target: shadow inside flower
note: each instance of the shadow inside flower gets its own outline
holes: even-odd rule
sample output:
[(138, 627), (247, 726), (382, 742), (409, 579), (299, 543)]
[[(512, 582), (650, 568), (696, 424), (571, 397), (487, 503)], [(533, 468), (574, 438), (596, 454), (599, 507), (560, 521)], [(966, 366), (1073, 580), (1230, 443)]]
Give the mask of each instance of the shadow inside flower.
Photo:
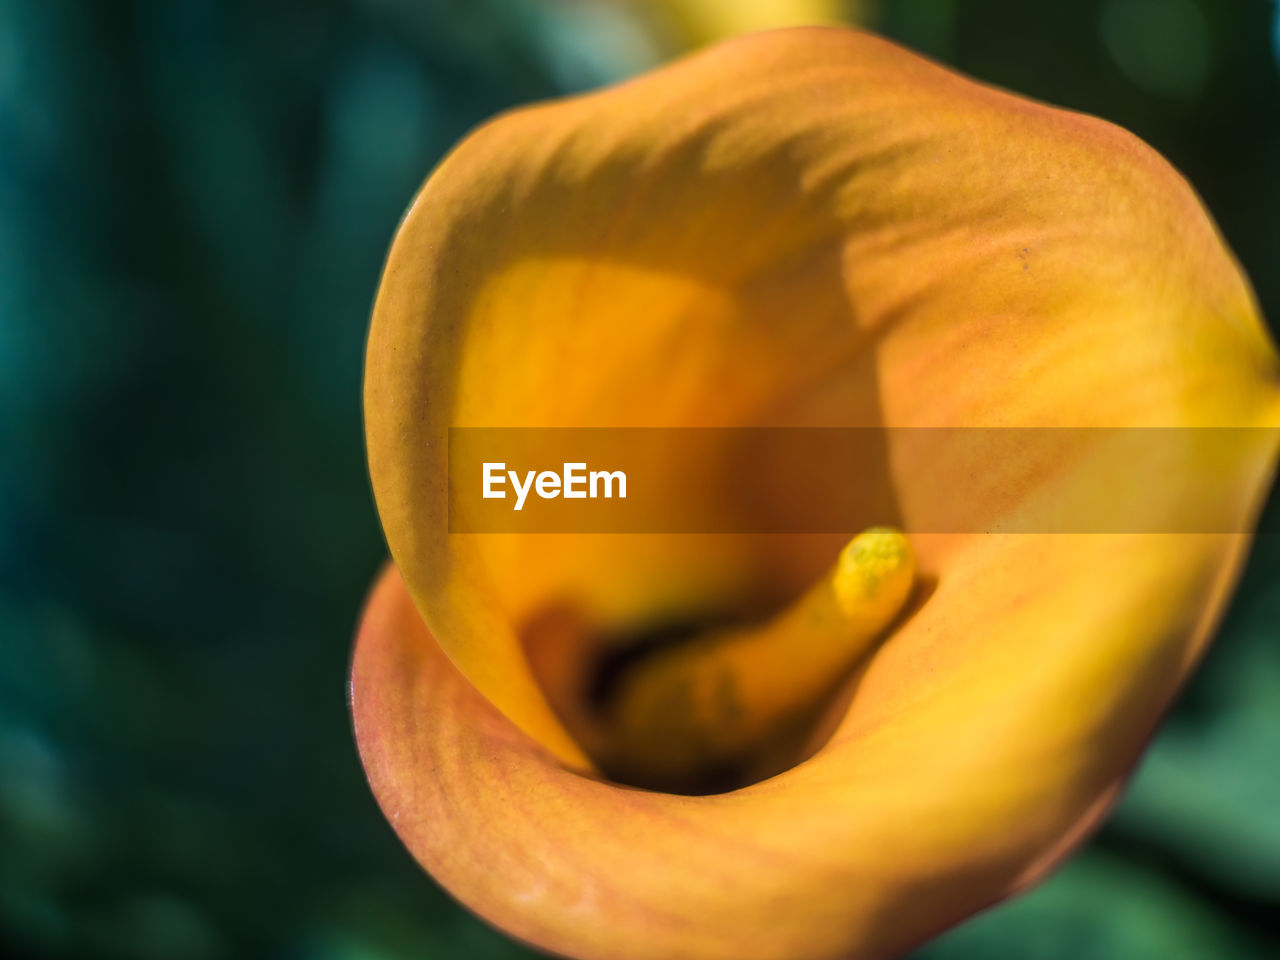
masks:
[[(698, 642), (698, 637), (764, 620), (780, 611), (750, 606), (734, 612), (707, 612), (705, 616), (676, 622), (650, 623), (621, 634), (600, 630), (582, 611), (565, 602), (549, 604), (520, 626), (522, 645), (535, 676), (561, 722), (585, 749), (604, 777), (616, 783), (680, 794), (701, 795), (727, 792), (780, 773), (816, 753), (836, 729), (856, 691), (858, 681), (875, 652), (852, 659), (842, 671), (831, 675), (828, 687), (819, 697), (802, 703), (748, 751), (729, 757), (710, 755), (693, 769), (693, 775), (666, 779), (647, 762), (647, 755), (628, 751), (628, 743), (611, 742), (610, 714), (621, 683), (638, 665), (665, 652)], [(936, 577), (918, 577), (907, 605), (884, 631), (886, 638), (920, 612), (938, 587)], [(663, 750), (665, 745), (659, 740), (652, 749)]]

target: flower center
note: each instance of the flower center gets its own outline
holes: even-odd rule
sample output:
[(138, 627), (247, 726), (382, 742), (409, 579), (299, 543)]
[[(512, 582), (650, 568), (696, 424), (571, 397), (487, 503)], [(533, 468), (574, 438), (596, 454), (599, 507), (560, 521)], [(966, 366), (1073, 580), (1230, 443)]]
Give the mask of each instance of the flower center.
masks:
[[(883, 526), (866, 531), (849, 541), (830, 570), (786, 609), (762, 622), (747, 624), (669, 624), (627, 637), (589, 638), (592, 629), (569, 610), (548, 611), (528, 624), (523, 636), (530, 660), (563, 722), (605, 774), (616, 782), (677, 793), (719, 792), (772, 776), (793, 765), (810, 751), (822, 719), (850, 673), (877, 644), (905, 607), (915, 584), (915, 558), (905, 535)], [(591, 660), (588, 649), (610, 651)], [(576, 658), (578, 669), (565, 666)]]

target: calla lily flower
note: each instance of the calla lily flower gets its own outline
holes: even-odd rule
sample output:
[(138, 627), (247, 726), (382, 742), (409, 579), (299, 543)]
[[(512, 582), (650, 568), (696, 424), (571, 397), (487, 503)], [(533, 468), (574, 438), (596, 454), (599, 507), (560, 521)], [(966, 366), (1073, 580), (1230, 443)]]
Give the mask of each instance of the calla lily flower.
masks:
[[(523, 631), (543, 608), (568, 597), (609, 625), (643, 623), (651, 612), (797, 596), (829, 568), (843, 538), (762, 534), (450, 534), (447, 431), (456, 427), (1271, 427), (1280, 424), (1280, 365), (1246, 280), (1190, 186), (1150, 148), (1114, 125), (996, 91), (860, 31), (808, 28), (740, 37), (610, 90), (507, 113), (471, 135), (432, 173), (395, 236), (373, 312), (364, 395), (370, 476), (393, 561), (374, 586), (356, 639), (350, 691), (358, 747), (376, 799), (414, 858), (461, 902), (514, 937), (570, 958), (891, 958), (1042, 877), (1100, 822), (1213, 633), (1240, 570), (1274, 464), (1274, 441), (1210, 459), (1189, 451), (1176, 470), (1204, 474), (1232, 521), (1219, 532), (932, 532), (922, 525), (960, 469), (895, 455), (866, 483), (870, 501), (890, 493), (920, 573), (911, 608), (858, 666), (814, 741), (779, 772), (718, 794), (677, 793), (610, 781), (572, 722), (573, 643), (538, 668)], [(1016, 514), (1031, 494), (1017, 450), (984, 464), (992, 520)], [(1045, 482), (1069, 486), (1079, 460), (1067, 457)]]

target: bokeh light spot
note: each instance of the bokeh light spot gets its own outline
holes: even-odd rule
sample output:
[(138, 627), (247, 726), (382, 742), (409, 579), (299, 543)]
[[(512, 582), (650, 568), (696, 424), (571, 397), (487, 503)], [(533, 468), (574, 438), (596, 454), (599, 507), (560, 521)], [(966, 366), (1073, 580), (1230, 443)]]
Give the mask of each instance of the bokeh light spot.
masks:
[(1181, 99), (1193, 99), (1201, 93), (1210, 74), (1212, 59), (1212, 40), (1210, 27), (1201, 10), (1193, 0), (1107, 0), (1102, 9), (1101, 26), (1103, 41), (1110, 55), (1125, 77), (1144, 91), (1158, 96)]
[(1276, 8), (1273, 23), (1273, 48), (1277, 61), (1280, 62), (1280, 3), (1276, 3)]

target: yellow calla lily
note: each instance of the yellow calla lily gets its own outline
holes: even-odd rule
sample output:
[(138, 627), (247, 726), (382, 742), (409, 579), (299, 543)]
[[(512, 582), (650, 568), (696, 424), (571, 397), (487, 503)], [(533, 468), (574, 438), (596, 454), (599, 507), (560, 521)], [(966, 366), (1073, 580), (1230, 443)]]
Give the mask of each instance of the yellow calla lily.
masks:
[[(920, 579), (911, 610), (861, 663), (821, 733), (783, 773), (711, 796), (624, 787), (603, 777), (572, 716), (572, 672), (593, 632), (579, 630), (540, 667), (526, 631), (548, 605), (568, 598), (607, 626), (642, 623), (655, 612), (791, 599), (821, 580), (847, 537), (762, 534), (450, 534), (448, 444), (451, 427), (1269, 427), (1280, 425), (1280, 367), (1246, 281), (1188, 184), (1148, 147), (1112, 125), (991, 90), (865, 33), (813, 27), (743, 37), (608, 91), (509, 113), (472, 134), (432, 174), (396, 234), (376, 301), (366, 358), (365, 415), (371, 480), (394, 562), (374, 587), (357, 637), (350, 692), (358, 746), (376, 798), (414, 857), (464, 904), (523, 941), (580, 958), (890, 958), (1040, 877), (1100, 821), (1211, 634), (1234, 584), (1274, 462), (1271, 439), (1208, 459), (1190, 445), (1176, 468), (1205, 475), (1229, 523), (1198, 532), (936, 533), (928, 523), (969, 460), (930, 462), (897, 448), (865, 480), (868, 503), (891, 502), (909, 541)], [(1060, 469), (1031, 486), (1018, 448), (982, 464), (984, 530), (1016, 516), (1046, 488), (1070, 488), (1089, 450), (1062, 457)], [(1200, 509), (1173, 497), (1169, 512)]]

